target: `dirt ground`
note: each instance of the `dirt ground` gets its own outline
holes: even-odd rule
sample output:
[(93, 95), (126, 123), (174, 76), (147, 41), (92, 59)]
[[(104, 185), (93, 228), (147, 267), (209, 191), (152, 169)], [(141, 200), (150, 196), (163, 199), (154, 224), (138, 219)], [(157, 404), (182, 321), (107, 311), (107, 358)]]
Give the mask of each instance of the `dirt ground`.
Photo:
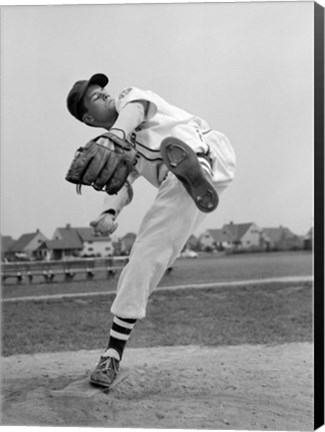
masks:
[(96, 351), (87, 351), (7, 357), (2, 359), (2, 425), (49, 426), (76, 426), (120, 428), (246, 430), (313, 430), (313, 343), (296, 343), (270, 346), (259, 345), (209, 348), (194, 346), (127, 349), (121, 367), (121, 381), (107, 394), (88, 384), (88, 373), (97, 362), (100, 353)]

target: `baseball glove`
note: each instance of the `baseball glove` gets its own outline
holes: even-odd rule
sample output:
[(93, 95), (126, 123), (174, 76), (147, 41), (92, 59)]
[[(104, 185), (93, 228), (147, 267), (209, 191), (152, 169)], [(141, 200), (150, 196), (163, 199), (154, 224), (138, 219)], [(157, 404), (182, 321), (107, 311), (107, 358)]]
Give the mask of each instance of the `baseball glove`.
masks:
[(88, 142), (85, 146), (78, 149), (71, 164), (66, 176), (66, 180), (77, 185), (77, 192), (81, 194), (81, 185), (87, 185), (93, 186), (97, 191), (104, 191), (111, 195), (116, 194), (126, 182), (127, 178), (136, 162), (136, 151), (129, 142), (123, 140), (111, 133), (107, 132), (104, 136), (102, 135)]

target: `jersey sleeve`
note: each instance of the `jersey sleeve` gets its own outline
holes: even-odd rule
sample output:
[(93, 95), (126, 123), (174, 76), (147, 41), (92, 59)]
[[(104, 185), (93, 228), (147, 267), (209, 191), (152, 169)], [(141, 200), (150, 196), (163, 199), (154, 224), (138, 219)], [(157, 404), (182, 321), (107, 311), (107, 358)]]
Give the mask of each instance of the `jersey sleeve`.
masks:
[(148, 109), (146, 115), (146, 120), (150, 119), (155, 115), (157, 111), (157, 107), (154, 96), (152, 92), (139, 89), (135, 87), (130, 87), (122, 90), (118, 96), (116, 100), (116, 109), (119, 114), (123, 108), (130, 102), (142, 101), (149, 102)]

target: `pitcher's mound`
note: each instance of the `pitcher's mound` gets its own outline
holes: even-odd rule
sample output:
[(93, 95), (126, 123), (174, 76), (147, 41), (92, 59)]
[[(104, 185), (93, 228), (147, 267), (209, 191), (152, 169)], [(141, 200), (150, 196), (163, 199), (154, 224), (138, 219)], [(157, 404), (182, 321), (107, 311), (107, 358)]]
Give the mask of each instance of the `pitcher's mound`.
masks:
[(122, 362), (118, 379), (108, 393), (91, 385), (88, 380), (89, 372), (97, 363), (100, 353), (96, 351), (43, 354), (31, 356), (16, 356), (3, 359), (2, 412), (2, 425), (65, 426), (76, 426), (130, 428), (265, 430), (313, 430), (313, 346), (310, 342), (272, 346), (240, 346), (211, 348), (194, 346), (127, 349)]

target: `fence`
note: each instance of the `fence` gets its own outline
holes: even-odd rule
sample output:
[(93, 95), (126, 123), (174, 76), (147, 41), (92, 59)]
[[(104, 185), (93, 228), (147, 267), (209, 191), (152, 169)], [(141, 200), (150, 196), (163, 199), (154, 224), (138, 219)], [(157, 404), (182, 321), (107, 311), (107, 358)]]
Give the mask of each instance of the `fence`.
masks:
[(83, 275), (88, 279), (93, 279), (96, 273), (103, 272), (108, 276), (114, 276), (116, 272), (122, 269), (128, 261), (128, 257), (111, 257), (109, 258), (88, 258), (59, 261), (15, 262), (1, 264), (1, 276), (4, 283), (14, 280), (18, 283), (22, 283), (24, 280), (31, 284), (36, 278), (48, 282), (54, 281), (56, 277), (61, 276), (66, 281), (72, 281), (78, 274)]

